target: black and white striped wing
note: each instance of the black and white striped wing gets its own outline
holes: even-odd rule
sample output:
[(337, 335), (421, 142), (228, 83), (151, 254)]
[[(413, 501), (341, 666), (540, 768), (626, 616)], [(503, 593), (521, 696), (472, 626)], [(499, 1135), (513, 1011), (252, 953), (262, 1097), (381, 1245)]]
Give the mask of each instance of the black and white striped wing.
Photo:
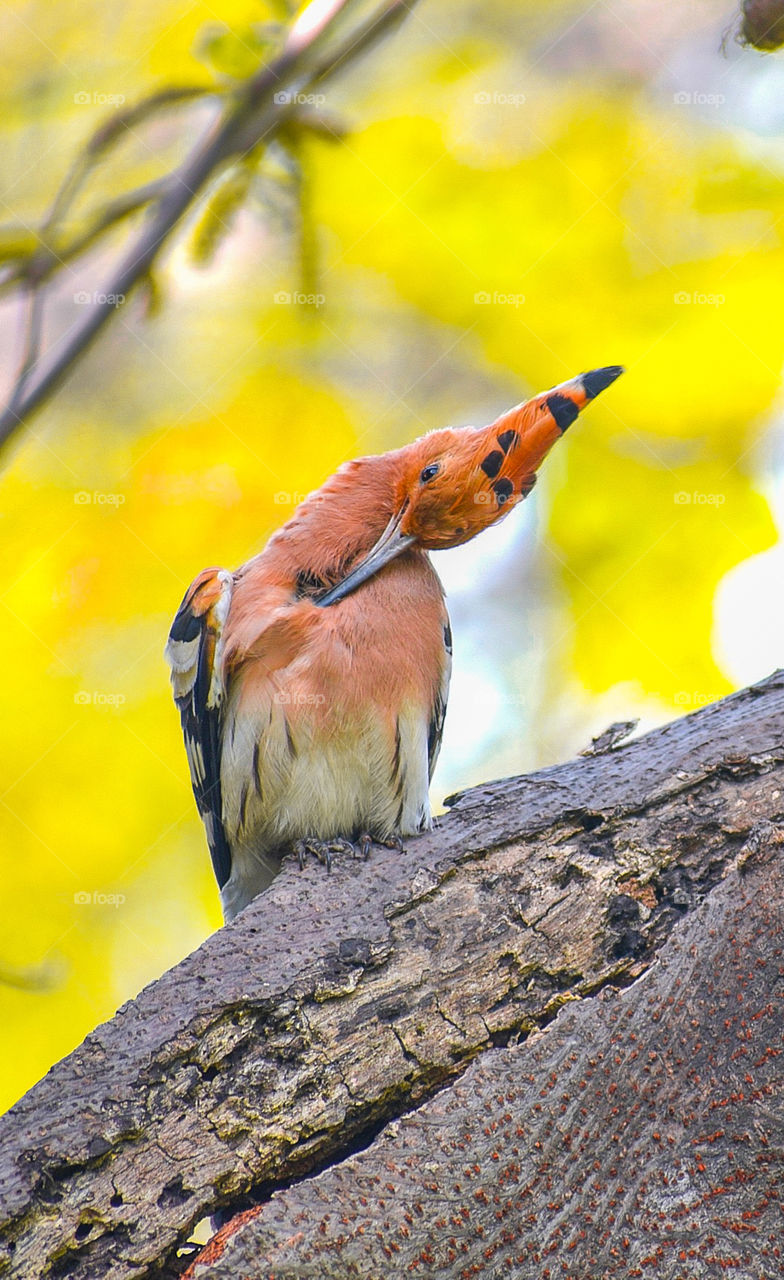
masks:
[(173, 621), (165, 652), (170, 667), (174, 698), (179, 709), (195, 800), (204, 823), (215, 875), (221, 889), (231, 874), (231, 854), (222, 817), (221, 768), (221, 739), (223, 706), (225, 691), (221, 672), (225, 625), (230, 607), (233, 581), (232, 573), (219, 569), (208, 569), (199, 574), (189, 588)]
[(446, 713), (452, 662), (452, 635), (448, 616), (444, 624), (444, 663), (439, 684), (431, 711), (428, 732), (428, 751), (429, 779), (431, 782), (440, 750)]

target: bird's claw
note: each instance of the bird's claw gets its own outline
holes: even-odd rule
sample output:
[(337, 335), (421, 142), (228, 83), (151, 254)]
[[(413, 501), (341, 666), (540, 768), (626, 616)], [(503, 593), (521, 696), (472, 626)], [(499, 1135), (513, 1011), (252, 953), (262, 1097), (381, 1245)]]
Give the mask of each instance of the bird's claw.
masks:
[(310, 853), (325, 865), (328, 872), (332, 870), (332, 854), (336, 852), (353, 852), (353, 846), (350, 841), (340, 838), (328, 840), (322, 840), (315, 838), (304, 838), (296, 841), (294, 847), (300, 870), (304, 869), (306, 857)]
[(401, 853), (405, 851), (403, 840), (401, 836), (397, 835), (387, 840), (372, 837), (369, 833), (365, 832), (358, 837), (357, 846), (360, 856), (363, 860), (367, 860), (370, 851), (371, 845), (375, 844), (387, 848), (394, 849)]
[(365, 831), (353, 842), (344, 838), (325, 840), (314, 838), (305, 838), (297, 840), (294, 844), (300, 870), (304, 869), (308, 853), (314, 856), (326, 867), (328, 872), (332, 870), (333, 853), (351, 853), (354, 857), (358, 856), (365, 862), (368, 858), (372, 844), (404, 852), (404, 844), (400, 835), (387, 840), (377, 839)]

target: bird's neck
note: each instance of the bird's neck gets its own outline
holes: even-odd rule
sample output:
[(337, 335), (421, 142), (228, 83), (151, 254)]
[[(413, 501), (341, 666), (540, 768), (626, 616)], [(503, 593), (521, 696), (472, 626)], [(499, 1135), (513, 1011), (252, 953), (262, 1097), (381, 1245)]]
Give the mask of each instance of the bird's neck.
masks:
[(303, 502), (289, 521), (273, 536), (261, 556), (266, 570), (283, 580), (295, 580), (298, 594), (314, 596), (340, 579), (357, 559), (367, 553), (382, 534), (393, 513), (395, 494), (402, 463), (402, 449), (388, 454), (362, 458), (346, 464)]

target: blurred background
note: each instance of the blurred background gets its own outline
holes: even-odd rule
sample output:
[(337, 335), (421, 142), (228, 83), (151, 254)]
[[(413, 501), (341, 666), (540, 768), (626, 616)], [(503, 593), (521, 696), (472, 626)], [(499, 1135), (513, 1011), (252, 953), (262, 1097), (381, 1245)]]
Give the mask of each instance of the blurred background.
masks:
[[(629, 371), (582, 419), (548, 461), (532, 499), (471, 545), (435, 557), (449, 595), (455, 642), (453, 689), (432, 799), (493, 777), (565, 760), (615, 719), (641, 717), (641, 729), (696, 709), (779, 665), (784, 569), (784, 437), (781, 418), (784, 123), (784, 61), (738, 47), (732, 2), (424, 0), (400, 30), (325, 91), (326, 133), (268, 153), (248, 179), (243, 206), (210, 223), (209, 193), (170, 244), (152, 286), (125, 302), (77, 374), (7, 451), (1, 492), (4, 558), (1, 780), (3, 919), (0, 931), (0, 1021), (6, 1042), (0, 1103), (7, 1106), (98, 1023), (220, 926), (220, 908), (161, 654), (169, 622), (190, 579), (205, 565), (238, 566), (345, 458), (393, 448), (438, 425), (482, 424), (525, 397), (590, 367), (623, 362)], [(102, 121), (160, 86), (222, 84), (252, 71), (263, 51), (263, 25), (282, 15), (259, 0), (205, 3), (17, 0), (3, 9), (1, 220), (30, 228), (41, 221), (75, 153)], [(171, 168), (210, 121), (215, 104), (200, 102), (133, 129), (84, 188), (83, 210)], [(106, 279), (129, 230), (123, 226), (52, 289), (45, 338), (53, 342)], [(5, 390), (21, 357), (21, 310), (8, 296), (0, 302)]]

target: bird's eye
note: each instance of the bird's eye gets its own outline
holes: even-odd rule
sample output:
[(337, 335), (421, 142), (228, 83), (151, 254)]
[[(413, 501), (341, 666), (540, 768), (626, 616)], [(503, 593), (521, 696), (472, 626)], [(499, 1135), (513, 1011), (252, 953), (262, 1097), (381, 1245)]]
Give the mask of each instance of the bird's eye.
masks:
[(434, 462), (425, 467), (420, 474), (420, 482), (424, 484), (433, 479), (440, 469), (440, 465), (438, 462)]

